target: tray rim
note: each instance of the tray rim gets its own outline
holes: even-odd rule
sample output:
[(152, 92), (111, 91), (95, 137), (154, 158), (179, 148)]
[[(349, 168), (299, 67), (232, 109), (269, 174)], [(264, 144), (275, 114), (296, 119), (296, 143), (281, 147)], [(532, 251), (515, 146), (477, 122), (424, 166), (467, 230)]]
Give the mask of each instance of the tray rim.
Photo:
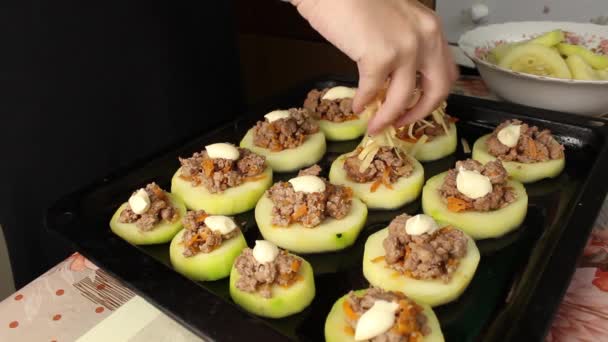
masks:
[[(601, 150), (590, 171), (589, 176), (582, 184), (575, 201), (577, 205), (571, 208), (566, 215), (568, 224), (564, 224), (559, 240), (554, 243), (553, 250), (565, 240), (575, 246), (570, 250), (576, 253), (552, 253), (533, 293), (544, 286), (543, 292), (550, 295), (528, 297), (525, 306), (543, 308), (545, 314), (540, 318), (542, 329), (529, 327), (524, 323), (534, 314), (529, 312), (516, 317), (515, 328), (505, 332), (490, 328), (487, 332), (489, 339), (511, 340), (515, 341), (525, 337), (540, 340), (545, 336), (573, 275), (576, 267), (576, 263), (583, 250), (608, 190), (608, 182), (600, 182), (602, 174), (608, 174), (608, 120), (603, 118), (588, 117), (461, 95), (453, 94), (449, 97), (457, 101), (468, 102), (473, 106), (499, 111), (518, 112), (529, 113), (521, 115), (536, 120), (570, 125), (599, 131), (603, 139)], [(118, 175), (141, 168), (153, 158), (177, 149), (202, 134), (209, 134), (233, 125), (236, 119), (178, 142), (149, 155), (138, 159), (129, 164), (118, 168), (107, 176), (64, 196), (45, 212), (44, 222), (46, 229), (60, 236), (72, 244), (80, 252), (113, 276), (119, 279), (128, 287), (163, 312), (174, 319), (197, 335), (208, 341), (225, 339), (221, 331), (201, 330), (204, 326), (218, 327), (210, 321), (200, 321), (174, 312), (166, 299), (161, 304), (156, 295), (151, 293), (123, 272), (115, 272), (111, 265), (97, 255), (85, 241), (76, 241), (62, 233), (63, 226), (78, 226), (77, 218), (64, 214), (78, 206), (77, 199), (106, 183)], [(240, 319), (238, 323), (242, 329), (223, 329), (230, 332), (243, 331), (264, 332), (269, 340), (286, 339), (286, 336), (268, 326), (265, 321), (246, 313), (232, 305), (223, 305), (227, 312), (221, 313), (232, 315), (231, 320)], [(204, 288), (184, 277), (145, 253), (123, 241), (120, 241), (125, 253), (135, 256), (142, 254), (150, 261), (154, 269), (162, 269), (163, 275), (181, 283), (181, 287), (190, 287), (206, 293), (215, 306), (225, 301)], [(304, 82), (280, 93), (286, 94), (312, 84), (325, 82), (354, 83), (354, 78), (330, 75)], [(280, 94), (264, 101), (246, 112), (247, 118), (258, 112), (260, 108), (269, 107), (272, 100), (282, 98)], [(574, 218), (579, 231), (568, 228)], [(490, 327), (500, 319), (500, 314), (490, 323)], [(224, 320), (210, 316), (219, 322)], [(588, 187), (590, 183), (594, 184), (593, 188)], [(569, 232), (568, 237), (563, 236)]]

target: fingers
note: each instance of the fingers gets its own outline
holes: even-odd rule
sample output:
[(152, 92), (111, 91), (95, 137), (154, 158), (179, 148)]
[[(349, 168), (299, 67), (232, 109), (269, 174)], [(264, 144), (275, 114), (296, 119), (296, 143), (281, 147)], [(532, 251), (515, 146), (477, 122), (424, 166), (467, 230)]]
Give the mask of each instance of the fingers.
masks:
[(421, 84), (423, 91), (422, 97), (418, 103), (406, 113), (398, 118), (394, 124), (397, 128), (424, 118), (434, 111), (447, 96), (449, 94), (451, 82), (447, 74), (443, 77), (437, 77), (437, 75), (432, 75), (430, 78), (423, 74), (422, 77)]
[(365, 106), (375, 99), (377, 95), (384, 85), (385, 82), (389, 75), (389, 65), (379, 63), (373, 66), (372, 67), (365, 59), (358, 64), (359, 74), (359, 84), (353, 102), (353, 110), (355, 113), (359, 113), (363, 111)]
[(416, 85), (416, 68), (414, 63), (408, 63), (395, 71), (391, 76), (391, 80), (385, 101), (379, 109), (375, 116), (373, 116), (368, 125), (368, 133), (373, 135), (378, 133), (395, 121), (399, 115), (405, 111), (409, 103)]

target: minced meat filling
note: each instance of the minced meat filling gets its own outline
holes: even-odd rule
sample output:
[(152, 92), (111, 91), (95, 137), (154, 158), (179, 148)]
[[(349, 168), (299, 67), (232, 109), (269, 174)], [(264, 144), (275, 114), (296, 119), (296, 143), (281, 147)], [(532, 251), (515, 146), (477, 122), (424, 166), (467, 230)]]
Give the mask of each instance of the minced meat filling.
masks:
[(169, 222), (176, 222), (179, 218), (179, 213), (176, 208), (173, 207), (165, 192), (155, 183), (150, 183), (144, 188), (150, 200), (150, 208), (142, 215), (134, 213), (129, 204), (127, 206), (120, 214), (119, 218), (119, 222), (124, 223), (134, 223), (141, 231), (151, 231), (156, 225), (162, 221)]
[(459, 230), (448, 227), (442, 228), (431, 234), (427, 233), (417, 236), (406, 234), (405, 225), (410, 216), (406, 214), (402, 214), (393, 219), (389, 226), (389, 236), (382, 242), (386, 254), (384, 258), (389, 267), (401, 273), (417, 279), (440, 279), (445, 282), (449, 281), (458, 267), (460, 260), (467, 254), (467, 237)]
[(232, 238), (239, 234), (240, 230), (237, 228), (226, 234), (221, 234), (220, 232), (214, 231), (205, 225), (204, 220), (209, 216), (204, 210), (200, 210), (196, 211), (189, 211), (183, 219), (182, 221), (185, 231), (182, 238), (182, 242), (184, 246), (184, 250), (183, 255), (187, 257), (193, 256), (199, 253), (209, 253), (221, 246), (222, 242)]
[(235, 267), (240, 276), (235, 286), (240, 290), (251, 293), (258, 293), (265, 298), (272, 298), (272, 286), (277, 285), (287, 287), (299, 280), (299, 273), (302, 263), (301, 259), (282, 250), (281, 250), (276, 258), (271, 262), (261, 264), (255, 259), (251, 248), (245, 248), (235, 262)]
[(371, 339), (370, 342), (419, 342), (423, 340), (423, 337), (431, 333), (431, 329), (428, 325), (428, 320), (423, 311), (422, 307), (410, 299), (401, 292), (387, 291), (374, 287), (370, 287), (362, 297), (351, 291), (343, 303), (347, 322), (347, 330), (354, 334), (359, 318), (374, 305), (375, 301), (380, 300), (398, 303), (399, 307), (397, 311), (394, 326), (386, 332)]
[(375, 155), (369, 167), (362, 172), (360, 170), (360, 166), (363, 161), (359, 159), (358, 152), (346, 158), (343, 167), (349, 179), (359, 183), (365, 183), (377, 180), (383, 181), (386, 184), (395, 183), (400, 177), (407, 177), (412, 174), (414, 167), (408, 156), (392, 147), (383, 146)]
[(314, 89), (309, 92), (304, 103), (304, 108), (310, 111), (315, 118), (335, 122), (341, 122), (358, 119), (360, 117), (352, 111), (352, 98), (345, 98), (332, 100), (322, 99), (322, 98), (329, 89), (328, 88), (321, 90)]
[[(427, 137), (427, 142), (432, 141), (434, 138), (446, 135), (446, 131), (442, 125), (436, 121), (433, 116), (430, 116), (425, 119), (414, 122), (398, 129), (396, 135), (401, 140), (414, 143), (425, 134)], [(448, 131), (451, 127), (457, 119), (446, 114), (445, 113), (443, 117)], [(410, 129), (411, 124), (414, 126)], [(410, 130), (412, 135), (410, 137)]]
[(311, 117), (306, 109), (297, 109), (293, 108), (289, 110), (290, 117), (285, 118), (269, 122), (268, 120), (258, 121), (254, 129), (254, 135), (253, 140), (255, 145), (260, 147), (269, 149), (275, 152), (295, 148), (303, 144), (307, 136), (318, 132), (319, 128), (318, 123)]
[[(456, 162), (456, 168), (449, 170), (442, 186), (439, 191), (442, 196), (448, 203), (448, 208), (452, 211), (462, 211), (466, 210), (483, 211), (489, 211), (499, 209), (504, 207), (516, 200), (516, 195), (512, 188), (507, 186), (508, 175), (500, 160), (494, 160), (483, 165), (477, 161), (470, 159)], [(463, 194), (457, 189), (456, 180), (460, 168), (472, 171), (476, 171), (489, 178), (492, 185), (492, 191), (485, 196), (477, 199), (472, 199)]]
[[(492, 155), (504, 161), (514, 161), (524, 163), (533, 163), (564, 158), (564, 146), (557, 142), (549, 130), (545, 129), (541, 130), (536, 126), (531, 126), (518, 120), (507, 120), (497, 127), (486, 142), (488, 151)], [(512, 148), (502, 144), (498, 138), (498, 132), (509, 125), (521, 125), (520, 136), (516, 146)]]
[[(272, 200), (274, 205), (272, 211), (272, 223), (277, 226), (286, 227), (293, 223), (300, 223), (306, 227), (312, 228), (319, 225), (327, 217), (331, 217), (337, 219), (342, 219), (347, 215), (350, 209), (352, 201), (352, 190), (346, 186), (334, 185), (326, 181), (326, 188), (324, 192), (307, 193), (294, 191), (290, 182), (278, 182), (271, 187), (267, 192), (268, 197)], [(321, 169), (316, 165), (308, 169), (300, 171), (300, 175), (317, 175)]]
[(249, 180), (256, 180), (256, 176), (260, 175), (265, 169), (265, 158), (245, 148), (238, 148), (239, 156), (238, 160), (233, 160), (218, 158), (214, 159), (209, 157), (206, 151), (194, 153), (192, 157), (179, 159), (182, 167), (180, 177), (191, 182), (195, 186), (202, 184), (212, 193), (219, 193), (229, 188), (237, 186)]

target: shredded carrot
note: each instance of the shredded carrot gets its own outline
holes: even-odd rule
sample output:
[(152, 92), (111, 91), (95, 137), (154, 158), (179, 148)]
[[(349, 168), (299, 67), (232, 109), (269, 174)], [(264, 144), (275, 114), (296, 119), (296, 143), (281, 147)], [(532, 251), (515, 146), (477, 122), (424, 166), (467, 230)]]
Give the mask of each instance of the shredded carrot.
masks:
[(379, 256), (374, 258), (370, 261), (373, 263), (375, 263), (380, 262), (385, 260), (385, 256)]
[(455, 117), (451, 117), (447, 120), (452, 123), (457, 123), (460, 119)]
[(382, 180), (378, 179), (379, 180), (374, 181), (371, 186), (370, 189), (371, 192), (375, 192), (379, 188), (382, 183)]
[(359, 119), (358, 115), (356, 115), (352, 114), (354, 115), (349, 115), (345, 116), (344, 121), (348, 121), (355, 120)]
[(197, 216), (195, 221), (198, 223), (200, 223), (204, 222), (204, 221), (209, 215), (205, 213), (203, 214), (201, 214)]
[(308, 209), (306, 205), (301, 205), (297, 207), (292, 215), (291, 214), (291, 219), (294, 221), (298, 220), (300, 218), (308, 213)]
[(354, 330), (351, 326), (346, 326), (344, 327), (344, 331), (347, 335), (352, 336), (356, 335)]
[(261, 174), (259, 175), (248, 177), (243, 178), (243, 180), (244, 182), (255, 181), (261, 180), (265, 178), (266, 176), (265, 174)]
[(451, 196), (447, 198), (447, 202), (448, 210), (454, 212), (460, 212), (470, 208), (470, 205), (465, 201), (459, 198)]
[(204, 172), (207, 177), (210, 177), (212, 174), (214, 170), (214, 165), (213, 160), (209, 159), (204, 159), (202, 163), (202, 167)]
[(382, 177), (382, 182), (388, 189), (392, 190), (393, 188), (390, 182), (390, 170), (387, 166), (384, 171)]
[(347, 300), (344, 300), (343, 303), (343, 309), (347, 317), (352, 320), (357, 320), (358, 318), (358, 314), (354, 312), (352, 308)]
[[(287, 281), (287, 284), (281, 285), (279, 285), (283, 288), (288, 288), (298, 281), (305, 279), (300, 275), (296, 275)], [(289, 277), (288, 275), (287, 277)]]
[(301, 266), (301, 261), (299, 259), (295, 259), (291, 264), (291, 270), (294, 272), (298, 272)]

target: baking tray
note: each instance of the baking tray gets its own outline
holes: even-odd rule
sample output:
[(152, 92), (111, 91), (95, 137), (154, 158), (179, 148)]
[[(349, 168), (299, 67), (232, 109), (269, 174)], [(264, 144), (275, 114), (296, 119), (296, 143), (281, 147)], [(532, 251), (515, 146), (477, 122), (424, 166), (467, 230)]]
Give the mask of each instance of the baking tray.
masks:
[[(482, 257), (478, 269), (469, 287), (457, 301), (435, 309), (447, 341), (499, 340), (503, 341), (540, 340), (544, 337), (573, 273), (579, 257), (608, 190), (608, 146), (606, 142), (608, 121), (459, 96), (451, 96), (448, 100), (448, 113), (461, 119), (457, 124), (459, 137), (465, 138), (470, 144), (505, 119), (516, 118), (550, 129), (566, 147), (566, 169), (558, 178), (539, 182), (526, 187), (529, 195), (528, 215), (520, 229), (501, 238), (478, 241)], [(353, 247), (340, 252), (304, 256), (314, 267), (317, 294), (312, 304), (301, 313), (284, 319), (262, 319), (247, 313), (235, 305), (229, 297), (227, 280), (203, 283), (191, 281), (172, 270), (168, 256), (168, 244), (148, 247), (134, 247), (111, 233), (108, 223), (113, 212), (136, 189), (154, 180), (168, 190), (172, 175), (179, 166), (178, 156), (186, 157), (210, 143), (227, 141), (237, 143), (247, 130), (265, 113), (273, 109), (301, 106), (308, 90), (341, 84), (352, 85), (352, 80), (332, 76), (321, 81), (305, 83), (271, 100), (234, 121), (203, 133), (198, 136), (139, 161), (61, 199), (47, 212), (46, 223), (50, 230), (58, 233), (73, 244), (78, 250), (164, 312), (206, 340), (229, 341), (254, 340), (285, 340), (322, 341), (324, 321), (334, 301), (349, 290), (367, 287), (361, 268), (363, 245), (370, 234), (386, 226), (393, 217), (402, 212), (413, 214), (421, 211), (419, 200), (396, 211), (370, 211), (367, 224)], [(460, 146), (455, 154), (438, 161), (424, 164), (426, 179), (453, 166), (455, 161), (467, 157)], [(328, 143), (328, 152), (320, 163), (326, 173), (333, 159), (340, 154), (354, 149), (358, 141)], [(244, 232), (250, 246), (260, 236), (251, 211), (237, 216), (238, 222), (246, 222)], [(276, 174), (275, 181), (289, 179), (293, 174)]]

